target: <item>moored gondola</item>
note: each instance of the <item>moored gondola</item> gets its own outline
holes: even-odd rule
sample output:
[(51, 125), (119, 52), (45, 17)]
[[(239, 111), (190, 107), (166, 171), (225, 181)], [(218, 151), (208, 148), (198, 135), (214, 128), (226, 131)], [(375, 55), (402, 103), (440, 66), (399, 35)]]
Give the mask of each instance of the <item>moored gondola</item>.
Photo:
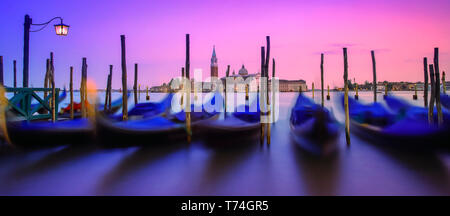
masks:
[[(166, 144), (170, 142), (173, 143), (187, 140), (188, 134), (192, 132), (187, 131), (184, 115), (186, 115), (183, 111), (175, 113), (170, 113), (168, 109), (163, 109), (164, 113), (153, 112), (149, 112), (154, 114), (151, 116), (148, 111), (145, 118), (125, 121), (118, 120), (113, 117), (109, 117), (103, 114), (97, 115), (96, 124), (97, 134), (102, 144), (109, 146), (149, 145)], [(203, 108), (202, 112), (191, 112), (191, 127), (195, 128), (198, 123), (205, 120), (216, 118), (219, 113), (213, 112), (206, 112)], [(154, 106), (160, 108), (162, 107), (156, 106)]]
[(450, 137), (450, 128), (448, 123), (449, 117), (448, 112), (444, 112), (444, 124), (439, 126), (436, 118), (433, 124), (429, 124), (428, 119), (428, 110), (424, 108), (410, 105), (404, 101), (391, 96), (387, 96), (386, 101), (390, 110), (378, 103), (374, 103), (366, 105), (360, 103), (352, 99), (349, 99), (349, 104), (351, 123), (353, 130), (360, 136), (367, 139), (372, 143), (391, 147), (395, 147), (410, 150), (432, 150), (449, 147), (447, 141)]
[(69, 120), (52, 122), (50, 121), (36, 121), (32, 122), (24, 121), (11, 121), (6, 123), (8, 135), (13, 145), (25, 147), (37, 147), (68, 144), (84, 144), (91, 143), (94, 139), (94, 125), (87, 119), (77, 119), (75, 120)]
[(340, 125), (329, 110), (313, 102), (313, 101), (302, 94), (299, 94), (295, 104), (291, 111), (290, 122), (291, 133), (296, 143), (302, 148), (311, 153), (318, 155), (327, 155), (333, 153), (337, 148), (339, 132)]

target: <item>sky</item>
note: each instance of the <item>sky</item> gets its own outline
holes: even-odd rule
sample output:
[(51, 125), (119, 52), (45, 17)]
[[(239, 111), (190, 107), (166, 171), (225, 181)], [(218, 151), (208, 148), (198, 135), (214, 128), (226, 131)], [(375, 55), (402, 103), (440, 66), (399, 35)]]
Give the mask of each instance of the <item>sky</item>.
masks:
[(271, 56), (276, 60), (276, 76), (282, 79), (305, 79), (309, 87), (313, 81), (319, 87), (320, 79), (320, 52), (325, 54), (324, 72), (326, 85), (333, 87), (343, 85), (343, 64), (342, 47), (348, 47), (349, 69), (349, 78), (362, 82), (372, 80), (372, 67), (370, 50), (375, 50), (378, 81), (423, 81), (423, 57), (433, 58), (433, 47), (440, 47), (440, 68), (444, 71), (448, 70), (450, 65), (450, 0), (318, 0), (312, 1), (290, 0), (191, 0), (187, 1), (163, 0), (75, 0), (58, 1), (44, 0), (2, 0), (0, 11), (0, 55), (4, 56), (5, 85), (11, 86), (13, 81), (12, 62), (15, 58), (18, 62), (18, 84), (22, 85), (23, 29), (24, 15), (29, 14), (35, 23), (43, 23), (56, 16), (61, 16), (70, 27), (68, 37), (56, 36), (53, 26), (30, 34), (30, 86), (42, 87), (45, 73), (45, 61), (50, 52), (54, 52), (56, 85), (60, 87), (69, 85), (69, 67), (74, 66), (74, 87), (80, 84), (82, 58), (87, 57), (88, 75), (100, 88), (105, 87), (110, 63), (114, 65), (113, 76), (113, 88), (121, 88), (120, 35), (126, 35), (126, 47), (128, 86), (132, 87), (135, 62), (139, 65), (139, 82), (143, 88), (169, 82), (172, 77), (179, 76), (185, 60), (185, 34), (191, 34), (191, 73), (198, 68), (203, 70), (204, 77), (209, 76), (212, 49), (215, 44), (219, 67), (219, 76), (224, 76), (227, 65), (237, 72), (243, 63), (250, 73), (260, 72), (260, 48), (265, 45), (265, 36), (271, 36)]

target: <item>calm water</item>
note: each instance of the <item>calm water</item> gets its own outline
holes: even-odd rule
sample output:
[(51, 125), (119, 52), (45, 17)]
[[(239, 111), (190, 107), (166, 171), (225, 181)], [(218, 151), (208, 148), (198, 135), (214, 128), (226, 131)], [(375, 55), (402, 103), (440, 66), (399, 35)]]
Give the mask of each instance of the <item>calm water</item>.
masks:
[[(0, 195), (450, 195), (450, 155), (446, 153), (410, 153), (380, 147), (363, 141), (352, 135), (352, 145), (348, 148), (345, 143), (345, 136), (341, 135), (338, 153), (329, 157), (315, 157), (301, 150), (291, 139), (288, 124), (289, 111), (296, 96), (296, 93), (283, 93), (280, 97), (280, 120), (272, 126), (272, 140), (270, 145), (255, 143), (241, 143), (248, 148), (207, 148), (199, 141), (188, 144), (173, 145), (168, 142), (166, 147), (153, 148), (151, 140), (142, 142), (146, 146), (123, 148), (104, 148), (93, 145), (82, 147), (66, 146), (28, 151), (11, 151), (4, 148), (0, 154)], [(342, 111), (335, 101), (337, 94), (332, 93), (330, 101), (326, 101), (326, 106), (331, 109), (339, 120), (343, 119)], [(417, 101), (412, 101), (412, 92), (393, 92), (419, 106), (423, 105), (422, 94)], [(360, 92), (360, 101), (371, 102), (373, 95), (369, 92)], [(151, 94), (151, 101), (157, 101), (164, 97), (164, 94)], [(315, 92), (315, 101), (320, 103), (320, 92)], [(141, 101), (145, 101), (145, 94), (141, 93)], [(114, 94), (113, 99), (120, 97), (120, 94)], [(381, 93), (378, 101), (383, 101)], [(131, 106), (133, 99), (129, 100)]]

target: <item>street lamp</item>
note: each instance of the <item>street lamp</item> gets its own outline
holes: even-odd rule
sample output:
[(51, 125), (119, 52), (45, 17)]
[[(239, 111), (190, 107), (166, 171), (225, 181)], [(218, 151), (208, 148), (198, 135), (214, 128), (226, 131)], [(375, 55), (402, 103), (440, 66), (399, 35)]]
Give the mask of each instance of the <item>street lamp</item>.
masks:
[(60, 36), (67, 36), (68, 32), (68, 30), (69, 26), (64, 24), (62, 22), (59, 24), (54, 25), (56, 34)]
[[(23, 67), (23, 86), (24, 88), (28, 87), (29, 62), (29, 38), (30, 32), (37, 32), (43, 30), (50, 23), (54, 20), (58, 19), (60, 20), (60, 24), (58, 24), (54, 25), (55, 30), (56, 34), (61, 36), (65, 36), (68, 34), (68, 30), (69, 26), (64, 24), (63, 23), (63, 19), (60, 17), (55, 17), (51, 19), (47, 22), (39, 24), (33, 24), (31, 19), (29, 15), (25, 15), (24, 30), (24, 46)], [(42, 27), (36, 30), (30, 31), (30, 26), (40, 26)]]

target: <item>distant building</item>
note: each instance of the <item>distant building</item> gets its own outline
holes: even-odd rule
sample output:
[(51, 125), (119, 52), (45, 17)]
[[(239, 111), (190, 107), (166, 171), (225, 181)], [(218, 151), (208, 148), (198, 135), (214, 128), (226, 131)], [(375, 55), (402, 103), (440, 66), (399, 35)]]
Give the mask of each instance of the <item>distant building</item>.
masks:
[[(306, 91), (308, 90), (305, 80), (279, 80), (279, 91), (282, 92), (293, 92)], [(269, 84), (269, 90), (270, 88), (271, 84), (270, 86)]]
[(154, 86), (150, 88), (150, 92), (163, 92), (165, 93), (170, 92), (170, 85), (165, 84), (167, 83), (162, 83), (164, 84), (160, 86)]

